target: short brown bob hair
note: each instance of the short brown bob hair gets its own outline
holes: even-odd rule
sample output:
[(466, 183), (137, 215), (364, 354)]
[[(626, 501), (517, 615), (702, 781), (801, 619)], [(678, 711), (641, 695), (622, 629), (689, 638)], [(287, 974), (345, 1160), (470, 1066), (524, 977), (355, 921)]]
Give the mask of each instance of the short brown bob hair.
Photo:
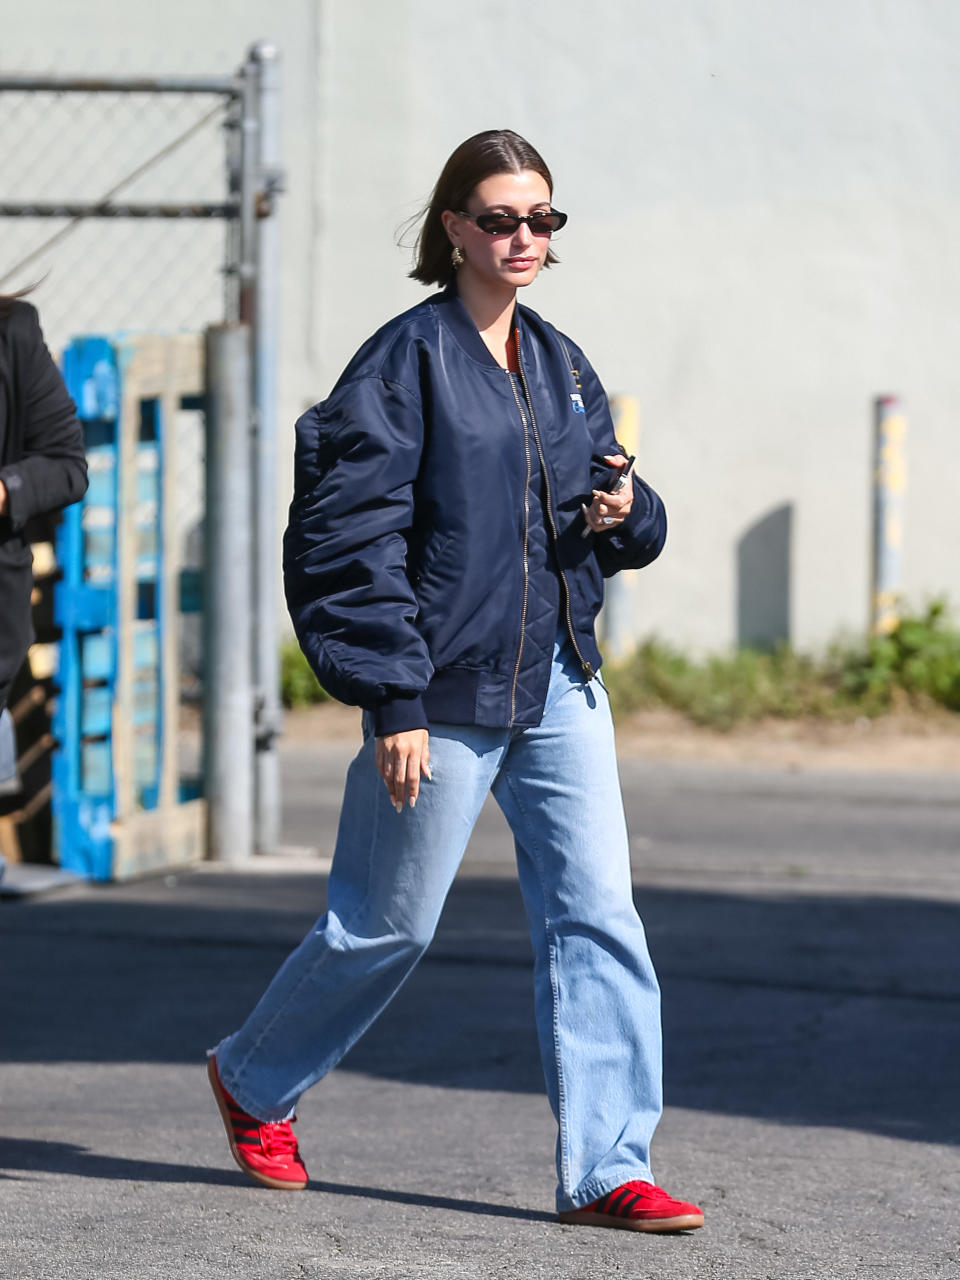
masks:
[[(528, 170), (536, 172), (545, 180), (552, 198), (553, 178), (543, 158), (524, 138), (511, 130), (488, 130), (472, 136), (459, 145), (446, 162), (427, 205), (421, 215), (423, 222), (417, 241), (416, 263), (409, 276), (425, 285), (449, 286), (456, 273), (451, 260), (451, 244), (441, 220), (444, 210), (461, 211), (479, 183), (496, 174), (507, 173), (515, 174)], [(549, 249), (544, 265), (549, 266), (560, 260)]]

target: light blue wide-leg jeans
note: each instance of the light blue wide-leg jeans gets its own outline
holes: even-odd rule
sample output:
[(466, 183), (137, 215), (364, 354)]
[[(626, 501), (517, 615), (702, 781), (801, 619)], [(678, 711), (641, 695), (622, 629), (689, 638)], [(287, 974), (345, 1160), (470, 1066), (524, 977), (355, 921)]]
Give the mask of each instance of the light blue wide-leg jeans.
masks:
[(491, 788), (514, 833), (521, 887), (533, 943), (536, 1020), (547, 1090), (559, 1128), (557, 1209), (580, 1207), (633, 1178), (651, 1180), (649, 1145), (661, 1111), (661, 1040), (658, 986), (632, 896), (628, 846), (608, 702), (597, 681), (584, 686), (570, 644), (560, 639), (555, 650), (547, 703), (541, 726), (520, 731), (437, 724), (430, 728), (432, 782), (423, 781), (416, 809), (395, 813), (374, 764), (374, 739), (366, 722), (364, 744), (349, 770), (329, 885), (327, 912), (282, 966), (245, 1024), (216, 1048), (222, 1083), (244, 1109), (266, 1122), (290, 1117), (302, 1093), (334, 1067), (399, 989), (428, 945), (486, 794)]

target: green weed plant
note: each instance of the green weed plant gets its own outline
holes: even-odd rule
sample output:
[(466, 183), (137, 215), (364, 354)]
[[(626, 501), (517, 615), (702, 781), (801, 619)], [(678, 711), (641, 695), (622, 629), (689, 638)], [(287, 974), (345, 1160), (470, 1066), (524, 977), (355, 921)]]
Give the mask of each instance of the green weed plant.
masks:
[(728, 731), (739, 724), (771, 718), (851, 719), (884, 715), (905, 702), (919, 710), (936, 705), (960, 712), (960, 631), (951, 623), (945, 601), (936, 599), (921, 615), (904, 616), (891, 634), (859, 643), (837, 642), (821, 656), (803, 655), (785, 644), (768, 653), (746, 649), (696, 660), (657, 639), (646, 640), (627, 661), (603, 668), (615, 714), (645, 708), (667, 707), (678, 711), (697, 724)]
[(941, 599), (931, 603), (922, 616), (904, 617), (888, 636), (874, 637), (858, 652), (848, 652), (843, 663), (841, 692), (853, 702), (863, 706), (868, 715), (889, 710), (899, 691), (916, 703), (933, 702), (953, 711), (960, 711), (960, 631), (950, 620), (946, 603)]
[(296, 639), (291, 637), (283, 642), (281, 648), (281, 696), (284, 706), (288, 708), (296, 708), (331, 700), (330, 696), (318, 682)]

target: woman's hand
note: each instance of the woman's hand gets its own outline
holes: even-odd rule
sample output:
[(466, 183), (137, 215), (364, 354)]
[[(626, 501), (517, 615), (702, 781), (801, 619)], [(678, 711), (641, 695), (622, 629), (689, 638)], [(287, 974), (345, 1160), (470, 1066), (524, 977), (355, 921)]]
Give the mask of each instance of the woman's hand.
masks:
[[(597, 490), (593, 490), (593, 500), (589, 508), (583, 503), (581, 508), (588, 527), (594, 533), (612, 532), (618, 525), (622, 524), (631, 509), (634, 495), (631, 470), (624, 475), (622, 489), (613, 493), (607, 493)], [(612, 467), (624, 467), (628, 458), (619, 455), (605, 455), (605, 461)]]
[(411, 808), (415, 807), (419, 792), (421, 775), (432, 781), (429, 763), (429, 735), (427, 729), (415, 729), (376, 738), (376, 767), (387, 788), (391, 801), (398, 813), (402, 812), (404, 801), (408, 800)]

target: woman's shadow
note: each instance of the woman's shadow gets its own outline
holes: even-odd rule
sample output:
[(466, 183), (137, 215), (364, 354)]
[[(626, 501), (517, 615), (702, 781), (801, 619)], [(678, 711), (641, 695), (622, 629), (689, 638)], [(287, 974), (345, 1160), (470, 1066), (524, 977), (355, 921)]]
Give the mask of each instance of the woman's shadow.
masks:
[[(54, 1173), (115, 1181), (236, 1186), (253, 1192), (257, 1190), (239, 1170), (187, 1165), (99, 1154), (76, 1144), (45, 1140), (0, 1137), (0, 1179), (12, 1181), (34, 1173)], [(313, 1179), (307, 1189), (332, 1195), (353, 1197), (486, 1216), (541, 1222), (554, 1222), (556, 1216), (543, 1212), (487, 1202)]]

